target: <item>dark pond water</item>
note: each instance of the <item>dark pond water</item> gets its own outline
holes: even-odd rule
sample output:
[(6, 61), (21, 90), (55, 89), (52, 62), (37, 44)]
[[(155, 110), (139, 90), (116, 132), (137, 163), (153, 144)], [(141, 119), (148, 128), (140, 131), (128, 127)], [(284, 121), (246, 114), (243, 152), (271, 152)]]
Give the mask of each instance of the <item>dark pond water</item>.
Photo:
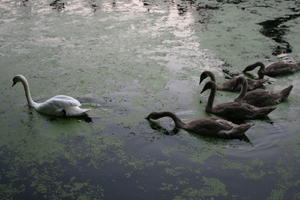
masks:
[[(218, 82), (224, 81), (228, 74), (239, 74), (246, 65), (259, 61), (266, 63), (282, 60), (300, 60), (300, 1), (258, 0), (155, 1), (97, 0), (1, 0), (0, 5), (0, 101), (0, 199), (150, 199), (240, 199), (266, 199), (271, 200), (300, 199), (300, 73), (278, 78), (269, 78), (272, 82), (266, 89), (277, 91), (291, 84), (295, 85), (289, 98), (269, 115), (271, 121), (252, 120), (256, 124), (247, 133), (248, 141), (214, 139), (196, 136), (181, 130), (175, 136), (166, 135), (174, 126), (170, 119), (161, 119), (158, 124), (150, 124), (144, 119), (149, 112), (166, 110), (174, 112), (185, 121), (211, 116), (204, 112), (208, 94), (200, 95), (199, 76), (204, 69), (215, 72)], [(12, 77), (17, 74), (23, 74), (28, 78), (33, 98), (37, 101), (42, 101), (54, 95), (63, 94), (78, 98), (86, 108), (90, 108), (91, 124), (75, 119), (57, 119), (41, 115), (27, 107), (23, 89), (20, 84), (11, 89)], [(216, 98), (217, 103), (232, 101), (236, 94), (219, 91)]]

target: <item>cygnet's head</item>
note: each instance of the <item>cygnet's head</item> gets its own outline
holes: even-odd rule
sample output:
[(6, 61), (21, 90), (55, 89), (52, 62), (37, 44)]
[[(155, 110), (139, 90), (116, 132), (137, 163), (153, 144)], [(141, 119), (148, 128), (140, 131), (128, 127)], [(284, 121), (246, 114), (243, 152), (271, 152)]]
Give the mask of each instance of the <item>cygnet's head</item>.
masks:
[(202, 81), (208, 77), (208, 75), (205, 70), (200, 76), (199, 86), (202, 82)]
[(212, 72), (208, 71), (205, 71), (201, 73), (200, 77), (199, 86), (201, 84), (203, 80), (204, 80), (208, 77), (210, 77), (212, 81), (215, 81), (215, 78)]
[(159, 113), (155, 112), (153, 112), (149, 114), (145, 119), (150, 120), (150, 119), (154, 119), (154, 120), (159, 118)]
[(216, 88), (215, 82), (211, 81), (208, 81), (203, 88), (201, 92), (201, 94), (205, 91), (209, 89)]

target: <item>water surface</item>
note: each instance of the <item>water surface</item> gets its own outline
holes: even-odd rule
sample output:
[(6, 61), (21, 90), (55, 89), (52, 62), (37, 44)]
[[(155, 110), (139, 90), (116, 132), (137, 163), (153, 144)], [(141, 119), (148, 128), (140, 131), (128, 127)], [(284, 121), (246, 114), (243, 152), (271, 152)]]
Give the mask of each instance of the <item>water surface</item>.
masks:
[[(266, 63), (282, 60), (300, 60), (299, 18), (300, 14), (299, 3), (295, 1), (158, 1), (64, 0), (46, 1), (29, 1), (3, 0), (0, 4), (0, 64), (1, 70), (0, 133), (0, 199), (201, 199), (300, 199), (300, 137), (299, 132), (300, 102), (299, 73), (288, 76), (269, 79), (274, 83), (267, 85), (267, 89), (277, 91), (291, 84), (295, 85), (289, 98), (270, 114), (270, 121), (254, 120), (255, 125), (246, 134), (250, 142), (239, 140), (225, 140), (200, 137), (181, 130), (174, 136), (166, 135), (174, 126), (170, 119), (161, 119), (158, 124), (149, 124), (144, 118), (152, 111), (172, 111), (185, 121), (211, 116), (204, 112), (208, 93), (200, 95), (199, 76), (204, 69), (215, 72), (218, 82), (224, 81), (227, 75), (223, 70), (238, 75), (246, 65), (259, 61)], [(79, 99), (84, 107), (92, 109), (90, 113), (93, 123), (75, 119), (57, 119), (39, 114), (27, 106), (23, 89), (20, 84), (11, 89), (12, 77), (17, 74), (23, 74), (28, 78), (32, 94), (37, 102), (58, 94), (66, 94)], [(232, 101), (236, 94), (219, 92), (216, 98), (216, 103)]]

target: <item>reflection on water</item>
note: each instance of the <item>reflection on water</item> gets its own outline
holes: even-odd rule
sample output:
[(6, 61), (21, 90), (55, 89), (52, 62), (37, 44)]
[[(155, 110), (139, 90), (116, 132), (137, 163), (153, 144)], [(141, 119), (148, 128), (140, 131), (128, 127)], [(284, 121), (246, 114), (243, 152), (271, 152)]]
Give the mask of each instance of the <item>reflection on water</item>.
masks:
[[(248, 140), (225, 140), (197, 136), (174, 128), (172, 121), (160, 120), (160, 124), (147, 122), (144, 118), (151, 112), (165, 110), (176, 112), (185, 122), (211, 115), (204, 113), (207, 95), (200, 95), (199, 76), (204, 69), (215, 72), (218, 82), (223, 82), (226, 77), (238, 75), (245, 65), (259, 60), (265, 63), (279, 59), (272, 55), (273, 46), (281, 45), (292, 50), (288, 57), (299, 60), (299, 33), (298, 3), (293, 1), (248, 1), (118, 0), (81, 0), (21, 1), (5, 0), (0, 2), (0, 64), (1, 68), (0, 135), (0, 164), (1, 168), (0, 199), (192, 199), (297, 199), (299, 192), (300, 137), (298, 132), (300, 96), (299, 79), (300, 74), (275, 79), (265, 88), (276, 91), (290, 84), (294, 84), (294, 88), (288, 100), (280, 105), (269, 117), (273, 124), (258, 120), (253, 122), (257, 124), (246, 133)], [(28, 108), (22, 87), (11, 89), (11, 78), (19, 72), (29, 77), (33, 98), (37, 101), (59, 94), (65, 94), (78, 98), (83, 105), (92, 109), (89, 113), (93, 123), (89, 123), (76, 119), (51, 118), (40, 114)], [(222, 92), (217, 92), (216, 103), (231, 102), (237, 94)]]
[(284, 38), (284, 37), (287, 33), (289, 29), (289, 27), (283, 24), (291, 20), (293, 20), (299, 17), (300, 17), (300, 13), (294, 14), (288, 16), (276, 18), (276, 19), (264, 21), (259, 23), (262, 27), (263, 28), (259, 31), (267, 37), (269, 37), (282, 46), (276, 46), (273, 51), (272, 55), (278, 55), (292, 52), (292, 47), (289, 42), (287, 42)]

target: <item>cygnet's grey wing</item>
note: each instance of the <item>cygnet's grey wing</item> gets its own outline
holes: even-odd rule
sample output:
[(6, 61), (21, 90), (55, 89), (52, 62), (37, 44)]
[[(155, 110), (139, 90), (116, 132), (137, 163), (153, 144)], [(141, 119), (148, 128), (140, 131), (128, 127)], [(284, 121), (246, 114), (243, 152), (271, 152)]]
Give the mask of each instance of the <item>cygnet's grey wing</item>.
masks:
[(233, 124), (233, 123), (226, 120), (221, 119), (217, 119), (216, 122), (219, 124), (220, 128), (221, 128), (225, 130), (229, 130), (233, 128), (234, 126), (235, 128), (235, 124)]
[(247, 103), (233, 102), (229, 102), (227, 103), (219, 104), (214, 107), (213, 108), (213, 113), (224, 117), (226, 118), (233, 119), (241, 120), (246, 119), (251, 119), (258, 114), (259, 110), (258, 108)]
[(217, 135), (219, 131), (224, 130), (230, 130), (232, 127), (230, 122), (228, 123), (226, 123), (227, 121), (219, 119), (213, 118), (206, 118), (202, 119), (190, 122), (188, 125), (190, 129), (190, 131), (195, 132), (196, 132), (199, 134), (208, 135), (210, 136)]
[(259, 107), (264, 106), (274, 105), (280, 102), (277, 101), (280, 99), (280, 94), (278, 93), (272, 93), (272, 92), (261, 89), (256, 89), (256, 90), (248, 92), (244, 98), (243, 100), (248, 103), (252, 105), (259, 106)]
[(238, 88), (235, 88), (236, 84), (237, 78), (233, 78), (228, 80), (227, 80), (222, 84), (220, 85), (218, 89), (220, 90), (231, 91), (239, 91), (241, 87), (239, 86), (236, 87)]
[(273, 75), (283, 74), (293, 72), (297, 70), (294, 64), (281, 62), (276, 62), (278, 63), (273, 63), (271, 64), (266, 68), (268, 72), (268, 74)]

